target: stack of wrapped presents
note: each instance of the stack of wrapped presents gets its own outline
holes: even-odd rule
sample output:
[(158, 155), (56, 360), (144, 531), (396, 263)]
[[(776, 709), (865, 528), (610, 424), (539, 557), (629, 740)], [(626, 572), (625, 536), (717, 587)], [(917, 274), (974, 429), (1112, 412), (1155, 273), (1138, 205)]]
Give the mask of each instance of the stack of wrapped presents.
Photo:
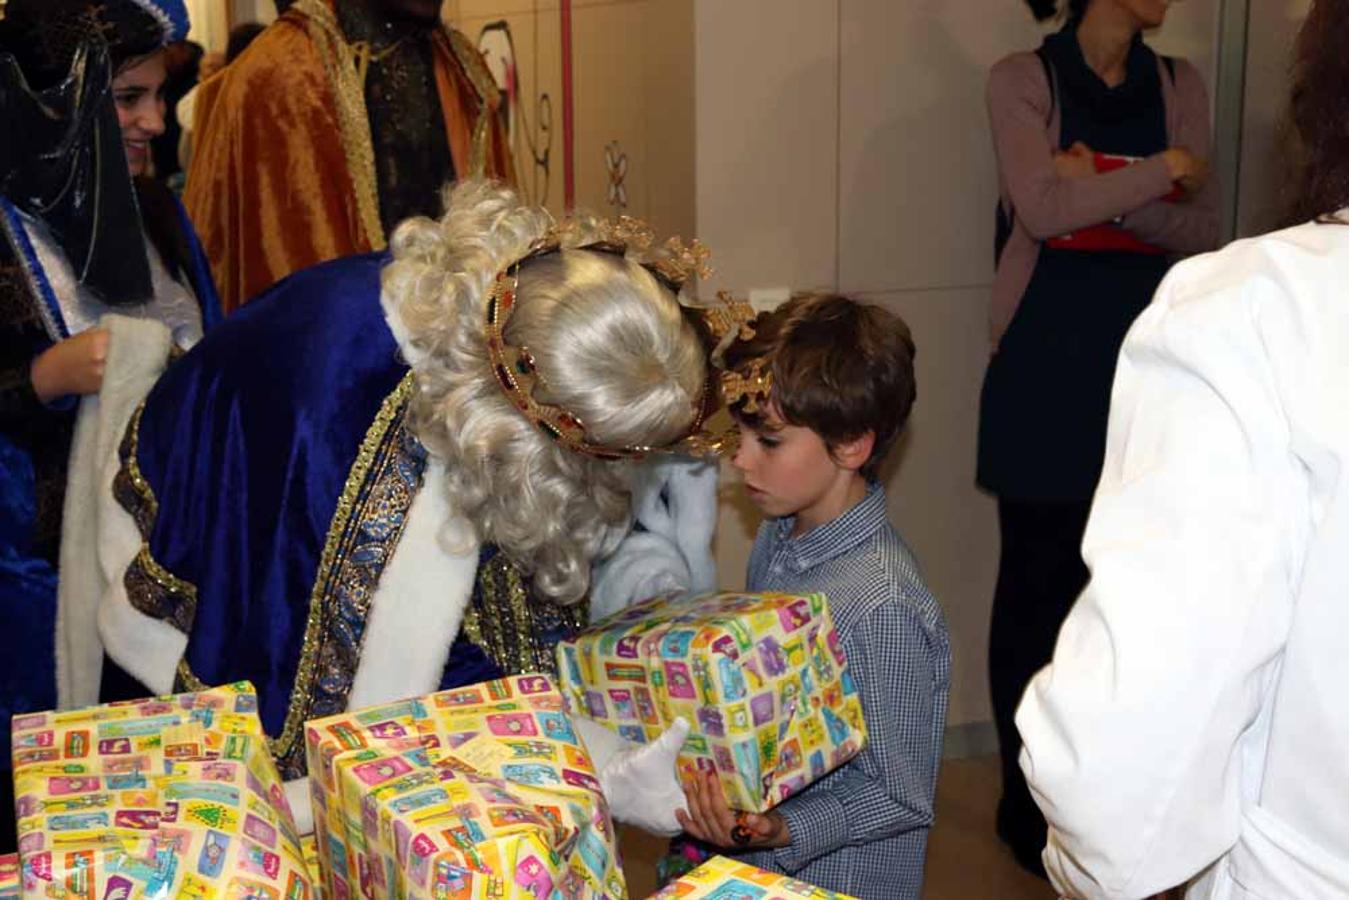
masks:
[(197, 693), (75, 711), (16, 716), (13, 722), (13, 755), (18, 833), (19, 889), (24, 898), (246, 897), (306, 900), (314, 895), (299, 838), (256, 713), (256, 697), (251, 686), (243, 683)]
[[(587, 751), (572, 726), (573, 716), (587, 716), (636, 743), (651, 741), (682, 715), (693, 727), (677, 763), (682, 772), (716, 772), (731, 807), (766, 811), (856, 755), (867, 737), (859, 703), (823, 596), (724, 594), (642, 603), (558, 646), (559, 679), (526, 674), (307, 722), (306, 745), (315, 831), (311, 839), (299, 837), (256, 712), (256, 695), (247, 683), (151, 700), (15, 717), (13, 747), (19, 841), (17, 857), (0, 857), (0, 898), (186, 898), (236, 900), (559, 898), (627, 898), (611, 813)], [(755, 887), (729, 896), (824, 900), (837, 895), (717, 857), (656, 895), (664, 899), (724, 896), (716, 888)]]
[(311, 722), (305, 732), (321, 872), (329, 896), (460, 898), (537, 897), (590, 898), (626, 896), (609, 812), (589, 759), (567, 721), (560, 695), (546, 676), (519, 676)]

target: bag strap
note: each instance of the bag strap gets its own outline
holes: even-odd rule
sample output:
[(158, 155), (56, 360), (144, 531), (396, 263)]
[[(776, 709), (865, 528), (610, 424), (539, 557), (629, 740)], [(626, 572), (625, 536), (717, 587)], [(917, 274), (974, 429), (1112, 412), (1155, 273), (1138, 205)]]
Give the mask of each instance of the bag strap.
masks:
[(1046, 116), (1045, 124), (1047, 128), (1052, 121), (1058, 100), (1058, 89), (1056, 72), (1053, 62), (1043, 46), (1036, 49), (1035, 54), (1042, 64), (1049, 90), (1050, 102)]
[[(1015, 212), (999, 198), (996, 210), (995, 235), (995, 266), (1000, 261), (1002, 252), (1012, 231), (1015, 220)], [(1045, 128), (1049, 128), (1053, 120), (1058, 101), (1058, 89), (1056, 69), (1043, 45), (1034, 51), (1043, 68), (1049, 91), (1050, 101), (1045, 120)]]

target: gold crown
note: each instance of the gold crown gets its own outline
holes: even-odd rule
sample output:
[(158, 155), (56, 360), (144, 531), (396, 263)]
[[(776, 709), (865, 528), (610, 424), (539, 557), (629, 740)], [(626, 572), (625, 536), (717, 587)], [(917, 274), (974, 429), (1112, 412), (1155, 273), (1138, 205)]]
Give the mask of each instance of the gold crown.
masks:
[(711, 253), (698, 239), (686, 244), (680, 237), (672, 236), (656, 251), (651, 251), (656, 241), (654, 231), (642, 220), (625, 215), (617, 218), (589, 222), (584, 226), (577, 219), (567, 219), (553, 226), (523, 259), (527, 259), (560, 248), (586, 249), (626, 256), (630, 251), (644, 258), (637, 260), (677, 295), (693, 277), (706, 278), (712, 273), (707, 263)]
[[(524, 256), (496, 274), (486, 305), (486, 342), (494, 374), (513, 406), (551, 439), (574, 452), (605, 460), (640, 458), (655, 452), (707, 457), (729, 451), (734, 445), (738, 430), (722, 402), (725, 375), (716, 369), (710, 358), (726, 336), (745, 329), (755, 313), (744, 303), (720, 292), (715, 305), (704, 307), (680, 305), (686, 315), (696, 320), (710, 339), (708, 375), (695, 405), (694, 419), (685, 437), (662, 446), (608, 446), (589, 440), (582, 419), (565, 409), (535, 400), (534, 387), (546, 381), (528, 347), (509, 344), (504, 334), (513, 309), (520, 265), (526, 261), (565, 248), (626, 255), (633, 250), (642, 255), (655, 243), (652, 231), (643, 221), (626, 216), (597, 223), (583, 233), (578, 223), (570, 219), (550, 229)], [(638, 261), (678, 297), (685, 284), (694, 277), (707, 277), (709, 252), (697, 239), (688, 244), (672, 236), (651, 261)]]

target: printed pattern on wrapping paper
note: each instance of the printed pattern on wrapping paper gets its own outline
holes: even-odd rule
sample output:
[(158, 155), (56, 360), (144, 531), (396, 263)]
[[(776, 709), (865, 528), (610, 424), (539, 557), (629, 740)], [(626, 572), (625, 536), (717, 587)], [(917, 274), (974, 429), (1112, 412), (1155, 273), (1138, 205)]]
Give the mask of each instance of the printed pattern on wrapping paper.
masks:
[(570, 709), (641, 743), (656, 739), (678, 715), (688, 720), (692, 729), (678, 759), (681, 773), (716, 771), (732, 808), (763, 812), (855, 757), (865, 743), (866, 731), (859, 698), (823, 595), (717, 593), (678, 600), (656, 598), (626, 609), (559, 647), (559, 681)]
[(249, 683), (240, 683), (207, 691), (65, 712), (49, 712), (15, 717), (13, 746), (19, 842), (19, 888), (21, 897), (256, 897), (271, 900), (308, 900), (315, 895), (295, 827), (257, 715), (257, 698)]
[(317, 843), (326, 897), (487, 898), (626, 898), (610, 815), (589, 759), (564, 714), (561, 696), (547, 676), (527, 674), (308, 722), (306, 736)]
[(657, 892), (650, 900), (853, 900), (849, 896), (814, 886), (787, 876), (775, 874), (726, 857), (714, 856), (701, 866)]

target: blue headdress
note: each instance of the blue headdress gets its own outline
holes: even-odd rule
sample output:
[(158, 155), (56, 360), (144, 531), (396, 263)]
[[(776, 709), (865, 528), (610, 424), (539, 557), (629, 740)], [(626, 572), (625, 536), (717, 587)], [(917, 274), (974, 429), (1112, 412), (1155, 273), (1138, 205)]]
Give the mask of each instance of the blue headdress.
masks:
[(190, 18), (184, 0), (131, 0), (134, 4), (150, 14), (159, 24), (163, 33), (162, 45), (186, 39), (190, 26)]

